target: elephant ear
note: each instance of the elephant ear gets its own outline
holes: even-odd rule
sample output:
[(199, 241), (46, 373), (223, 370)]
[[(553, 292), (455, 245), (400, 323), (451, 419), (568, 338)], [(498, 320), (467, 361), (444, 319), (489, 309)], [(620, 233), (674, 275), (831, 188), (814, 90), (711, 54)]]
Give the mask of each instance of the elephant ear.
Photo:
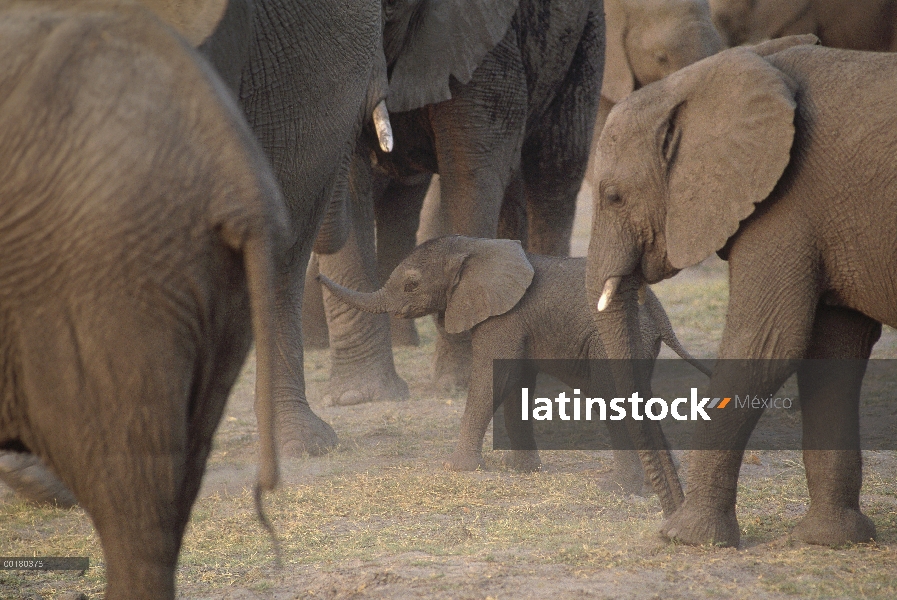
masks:
[(468, 83), (479, 64), (504, 36), (519, 5), (519, 0), (404, 0), (410, 6), (397, 15), (391, 15), (389, 9), (392, 2), (387, 0), (387, 24), (384, 36), (388, 64), (391, 68), (387, 108), (393, 112), (406, 111), (451, 99), (449, 84), (452, 77), (462, 84)]
[(667, 169), (669, 195), (666, 216), (666, 242), (669, 261), (678, 270), (696, 264), (723, 247), (739, 226), (774, 189), (788, 164), (795, 132), (794, 121), (796, 84), (786, 75), (749, 49), (736, 47), (674, 73), (659, 84), (678, 101), (657, 133), (657, 144)]
[(140, 0), (140, 3), (152, 10), (158, 17), (181, 34), (194, 48), (200, 46), (214, 31), (223, 17), (227, 8), (229, 0)]
[(625, 8), (619, 0), (605, 0), (606, 45), (605, 62), (602, 84), (601, 95), (615, 104), (620, 102), (634, 90), (635, 86), (634, 74), (629, 62), (625, 47), (626, 23), (626, 17)]
[(518, 240), (477, 240), (471, 251), (455, 257), (450, 268), (454, 273), (455, 284), (449, 291), (444, 323), (447, 332), (453, 334), (469, 330), (486, 319), (507, 312), (519, 302), (532, 281), (535, 272)]

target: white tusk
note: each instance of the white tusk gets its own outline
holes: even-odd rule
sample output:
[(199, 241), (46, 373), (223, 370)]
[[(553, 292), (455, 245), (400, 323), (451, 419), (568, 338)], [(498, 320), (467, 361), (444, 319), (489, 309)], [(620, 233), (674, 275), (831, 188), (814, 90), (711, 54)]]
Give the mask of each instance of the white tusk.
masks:
[(647, 290), (647, 283), (642, 283), (638, 291), (638, 301), (639, 305), (644, 305), (646, 300)]
[(373, 119), (380, 147), (384, 152), (388, 153), (392, 151), (393, 147), (393, 135), (388, 112), (385, 104), (385, 100), (381, 100), (375, 108), (373, 112)]
[(616, 276), (608, 279), (605, 284), (600, 298), (597, 304), (597, 310), (600, 312), (605, 311), (621, 280), (621, 276)]

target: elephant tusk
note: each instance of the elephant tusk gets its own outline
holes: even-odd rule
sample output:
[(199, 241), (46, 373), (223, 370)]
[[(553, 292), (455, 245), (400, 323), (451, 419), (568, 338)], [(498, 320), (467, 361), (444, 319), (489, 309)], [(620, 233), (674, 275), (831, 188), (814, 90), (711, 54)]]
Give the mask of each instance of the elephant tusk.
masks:
[(373, 119), (380, 147), (384, 152), (388, 153), (392, 151), (393, 147), (393, 135), (388, 112), (386, 107), (385, 100), (381, 100), (374, 109), (373, 114)]
[(647, 290), (647, 283), (642, 283), (638, 290), (638, 305), (644, 305), (646, 300)]
[(612, 297), (616, 291), (622, 278), (619, 275), (608, 279), (605, 284), (600, 298), (597, 304), (597, 310), (600, 312), (604, 311), (607, 307)]

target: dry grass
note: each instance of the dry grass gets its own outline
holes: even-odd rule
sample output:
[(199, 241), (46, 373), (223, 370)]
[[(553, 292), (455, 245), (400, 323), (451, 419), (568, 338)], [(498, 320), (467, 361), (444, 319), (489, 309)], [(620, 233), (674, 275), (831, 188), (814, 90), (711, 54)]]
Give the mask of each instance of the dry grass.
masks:
[[(656, 497), (621, 496), (612, 489), (610, 456), (600, 452), (543, 452), (544, 472), (525, 476), (500, 468), (500, 453), (486, 450), (487, 470), (470, 473), (448, 473), (439, 466), (455, 442), (465, 397), (437, 395), (427, 390), (434, 331), (430, 321), (421, 319), (423, 347), (396, 351), (397, 369), (410, 384), (412, 400), (339, 408), (320, 405), (329, 369), (327, 352), (310, 352), (306, 358), (309, 397), (315, 410), (336, 427), (343, 445), (325, 457), (284, 460), (284, 485), (264, 501), (280, 538), (284, 568), (275, 568), (270, 541), (256, 521), (249, 489), (255, 476), (256, 438), (252, 408), (253, 364), (250, 360), (235, 389), (218, 433), (200, 499), (195, 506), (180, 558), (177, 589), (183, 598), (679, 598), (897, 598), (897, 458), (893, 452), (867, 452), (862, 504), (880, 532), (877, 544), (834, 549), (801, 545), (788, 539), (788, 532), (806, 510), (807, 490), (798, 452), (751, 452), (741, 472), (738, 513), (743, 532), (742, 549), (694, 548), (664, 543), (654, 534), (662, 518)], [(89, 555), (92, 566), (86, 575), (0, 571), (0, 598), (55, 597), (67, 590), (83, 590), (92, 597), (101, 597), (105, 574), (100, 546), (83, 511), (29, 507), (4, 490), (0, 494), (0, 555)], [(656, 287), (684, 344), (699, 356), (712, 356), (722, 329), (727, 295), (724, 266), (712, 261)], [(894, 332), (887, 332), (877, 355), (897, 356)]]

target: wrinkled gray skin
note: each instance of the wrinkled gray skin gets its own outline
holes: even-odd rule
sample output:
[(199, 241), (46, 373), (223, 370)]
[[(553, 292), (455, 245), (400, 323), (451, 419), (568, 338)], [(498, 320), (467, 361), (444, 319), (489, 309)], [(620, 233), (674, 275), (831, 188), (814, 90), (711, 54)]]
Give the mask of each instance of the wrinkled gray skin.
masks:
[[(587, 277), (589, 297), (594, 307), (608, 282), (620, 281), (604, 312), (595, 312), (601, 336), (612, 358), (628, 356), (634, 331), (621, 315), (616, 326), (608, 318), (626, 305), (641, 282), (657, 282), (717, 252), (728, 261), (730, 288), (726, 323), (719, 358), (867, 358), (880, 333), (880, 322), (897, 326), (897, 252), (893, 243), (897, 210), (897, 178), (881, 174), (897, 172), (897, 54), (844, 51), (800, 44), (815, 41), (814, 36), (797, 36), (724, 52), (634, 93), (612, 111), (600, 141), (598, 182)], [(859, 508), (862, 467), (859, 447), (858, 402), (865, 362), (859, 360), (851, 381), (804, 366), (798, 375), (803, 425), (804, 456), (810, 500), (809, 511), (793, 531), (794, 538), (812, 543), (833, 544), (869, 541), (876, 529)], [(710, 450), (690, 459), (686, 502), (661, 528), (667, 537), (691, 544), (738, 545), (740, 535), (735, 509), (737, 483), (744, 446), (762, 411), (739, 410), (700, 425), (697, 440)], [(763, 398), (778, 389), (796, 367), (786, 360), (751, 369), (731, 369), (731, 363), (716, 368), (707, 393), (711, 398), (724, 390), (751, 389)], [(821, 451), (835, 443), (850, 450)]]
[[(271, 489), (277, 481), (273, 396), (275, 342), (274, 277), (289, 240), (286, 208), (268, 164), (227, 89), (208, 64), (144, 8), (101, 1), (74, 2), (6, 2), (0, 12), (0, 246), (4, 257), (0, 274), (0, 339), (3, 344), (0, 389), (0, 450), (33, 453), (52, 469), (94, 522), (105, 556), (108, 598), (174, 598), (174, 574), (182, 537), (229, 391), (255, 337), (258, 364), (256, 398), (261, 454), (260, 489)], [(10, 470), (23, 467), (6, 454), (3, 461)]]
[[(280, 349), (274, 358), (277, 434), (281, 450), (289, 455), (322, 454), (337, 444), (337, 436), (331, 427), (312, 412), (305, 397), (301, 313), (304, 274), (315, 236), (327, 211), (337, 214), (327, 221), (338, 221), (345, 205), (349, 164), (357, 133), (386, 91), (386, 73), (382, 53), (381, 6), (377, 0), (324, 0), (312, 3), (289, 0), (195, 0), (172, 3), (165, 0), (140, 0), (202, 51), (237, 97), (249, 124), (271, 163), (289, 209), (292, 237), (288, 242), (287, 259), (279, 266), (276, 281), (277, 344)], [(26, 474), (0, 462), (0, 478), (30, 499), (41, 501), (60, 483), (46, 471), (44, 491), (33, 485), (42, 467), (38, 459), (30, 458), (33, 468)], [(20, 467), (27, 457), (16, 457), (15, 461)]]
[(825, 46), (848, 49), (879, 51), (897, 51), (897, 0), (709, 0), (714, 22), (730, 46), (755, 43), (765, 40), (798, 34), (816, 34)]
[(324, 453), (338, 442), (334, 431), (311, 411), (305, 397), (301, 328), (301, 307), (305, 272), (315, 235), (330, 205), (343, 210), (354, 139), (386, 92), (386, 74), (382, 56), (381, 6), (374, 0), (327, 0), (311, 3), (294, 0), (255, 0), (251, 21), (240, 15), (248, 5), (232, 0), (228, 8), (234, 19), (223, 19), (213, 34), (200, 47), (219, 70), (239, 72), (239, 100), (249, 123), (270, 160), (288, 206), (295, 235), (285, 267), (278, 277), (278, 346), (282, 349), (275, 364), (278, 438), (283, 450), (291, 455)]
[[(518, 241), (476, 239), (458, 235), (434, 239), (420, 246), (398, 265), (382, 288), (374, 293), (361, 293), (341, 287), (321, 275), (322, 282), (340, 299), (362, 310), (413, 319), (433, 313), (449, 333), (471, 332), (473, 355), (471, 383), (456, 449), (444, 465), (450, 470), (474, 470), (483, 466), (482, 447), (484, 435), (493, 414), (493, 359), (598, 359), (607, 357), (587, 303), (584, 284), (586, 263), (585, 258), (558, 258), (525, 253)], [(634, 356), (655, 359), (662, 339), (687, 360), (709, 373), (681, 347), (657, 298), (648, 289), (646, 304), (634, 315), (640, 325), (642, 337), (632, 340)], [(681, 489), (668, 451), (661, 454), (645, 453), (647, 473), (668, 514), (681, 502)], [(638, 461), (626, 460), (631, 452), (617, 452), (617, 480), (625, 492), (641, 492), (644, 477)], [(630, 443), (626, 427), (645, 428), (638, 436), (655, 435), (661, 448), (667, 446), (661, 430), (653, 421), (627, 423), (607, 422), (617, 448)], [(512, 439), (525, 446), (533, 446), (532, 428), (523, 432), (518, 414), (513, 409), (518, 403), (505, 404), (505, 421)], [(506, 458), (510, 466), (522, 470), (538, 470), (541, 465), (537, 450), (513, 450)], [(587, 374), (558, 368), (547, 372), (575, 388), (595, 389)], [(510, 394), (522, 386), (534, 388), (536, 371), (511, 375), (503, 389)]]
[[(448, 209), (450, 231), (478, 237), (496, 238), (502, 203), (507, 194), (520, 195), (529, 217), (529, 248), (545, 254), (567, 254), (577, 194), (586, 165), (603, 70), (604, 26), (602, 0), (493, 0), (430, 2), (408, 0), (388, 4), (384, 38), (385, 57), (390, 71), (389, 104), (396, 145), (391, 155), (382, 152), (370, 130), (360, 139), (353, 182), (360, 206), (354, 209), (354, 242), (333, 255), (319, 255), (320, 271), (345, 286), (370, 292), (414, 246), (414, 233), (431, 173), (439, 173), (442, 196)], [(364, 314), (338, 302), (325, 291), (333, 366), (330, 385), (335, 402), (343, 404), (397, 397), (388, 316)], [(453, 338), (441, 330), (437, 345), (435, 381), (440, 388), (464, 387), (469, 376), (469, 342), (464, 334)], [(433, 11), (444, 11), (444, 20), (432, 20)], [(376, 261), (373, 227), (376, 218)]]
[[(610, 109), (634, 90), (665, 77), (671, 73), (720, 51), (725, 47), (712, 21), (707, 0), (605, 0), (606, 30), (606, 51), (600, 103), (591, 148), (591, 156), (595, 155), (599, 137)], [(446, 209), (441, 202), (437, 185), (432, 184), (424, 201), (417, 238), (417, 244), (449, 233)], [(584, 177), (588, 181), (594, 168), (590, 167)]]

